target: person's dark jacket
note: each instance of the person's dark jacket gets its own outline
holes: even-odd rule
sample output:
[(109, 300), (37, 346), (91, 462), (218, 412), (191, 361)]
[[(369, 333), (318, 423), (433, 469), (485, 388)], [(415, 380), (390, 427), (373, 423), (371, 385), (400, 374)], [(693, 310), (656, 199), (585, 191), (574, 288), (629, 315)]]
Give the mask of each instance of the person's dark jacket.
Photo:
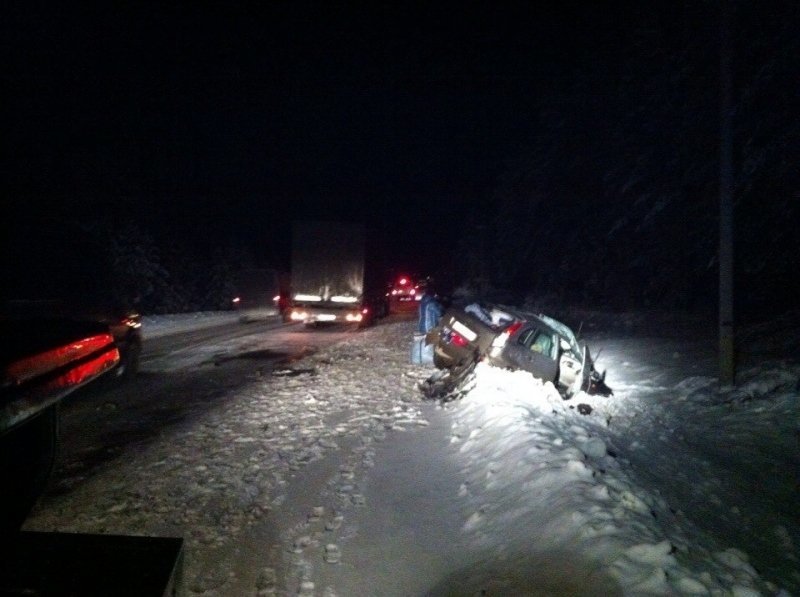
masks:
[(419, 322), (418, 329), (419, 333), (425, 334), (438, 325), (439, 320), (443, 313), (443, 307), (434, 294), (427, 291), (422, 296), (419, 306)]

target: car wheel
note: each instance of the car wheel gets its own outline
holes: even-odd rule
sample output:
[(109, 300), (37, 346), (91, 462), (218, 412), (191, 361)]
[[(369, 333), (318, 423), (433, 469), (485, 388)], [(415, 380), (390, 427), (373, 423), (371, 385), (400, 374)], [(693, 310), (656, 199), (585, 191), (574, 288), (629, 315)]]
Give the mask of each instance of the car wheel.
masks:
[(452, 362), (444, 359), (436, 350), (434, 345), (433, 358), (433, 362), (435, 366), (439, 369), (444, 369), (448, 368), (452, 366)]
[(141, 350), (141, 341), (137, 338), (129, 338), (124, 349), (120, 351), (120, 363), (118, 366), (118, 372), (117, 376), (123, 380), (127, 380), (135, 377), (139, 369)]
[(444, 402), (453, 400), (462, 396), (466, 391), (464, 388), (473, 372), (477, 363), (477, 359), (475, 358), (464, 363), (449, 369), (442, 369), (437, 371), (426, 380), (420, 384), (419, 388), (424, 395), (430, 399), (438, 399)]
[(0, 437), (0, 484), (3, 488), (0, 495), (0, 535), (7, 537), (19, 530), (33, 506), (44, 489), (55, 462), (58, 438), (58, 405), (53, 405), (33, 418)]

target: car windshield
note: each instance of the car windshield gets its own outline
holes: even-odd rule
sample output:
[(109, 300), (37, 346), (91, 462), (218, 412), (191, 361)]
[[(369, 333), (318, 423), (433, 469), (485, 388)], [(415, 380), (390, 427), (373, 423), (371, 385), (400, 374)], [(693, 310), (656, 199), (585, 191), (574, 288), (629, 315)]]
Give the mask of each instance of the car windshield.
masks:
[(577, 338), (572, 330), (564, 324), (548, 316), (539, 313), (538, 318), (549, 325), (551, 327), (570, 344), (570, 350), (578, 356), (581, 356), (581, 350), (578, 343)]

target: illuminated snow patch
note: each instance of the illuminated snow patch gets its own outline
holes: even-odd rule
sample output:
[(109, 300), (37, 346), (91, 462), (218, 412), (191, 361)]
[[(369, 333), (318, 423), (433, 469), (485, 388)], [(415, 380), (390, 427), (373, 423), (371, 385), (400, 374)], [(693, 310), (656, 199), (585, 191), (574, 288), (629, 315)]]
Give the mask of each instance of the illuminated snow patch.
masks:
[[(616, 583), (623, 594), (707, 594), (729, 584), (717, 579), (730, 578), (739, 593), (748, 594), (759, 580), (744, 554), (710, 551), (693, 544), (663, 497), (640, 486), (613, 454), (617, 451), (609, 446), (607, 414), (600, 412), (615, 401), (581, 394), (570, 400), (563, 400), (551, 383), (543, 383), (525, 372), (504, 370), (481, 363), (475, 369), (474, 388), (460, 401), (453, 404), (451, 440), (464, 464), (465, 480), (457, 492), (464, 505), (463, 534), (474, 547), (487, 553), (525, 553), (534, 537), (537, 548), (570, 555), (578, 560), (590, 562), (604, 578)], [(588, 416), (579, 415), (576, 403), (592, 400), (598, 407)], [(660, 521), (669, 519), (671, 524), (665, 527)]]

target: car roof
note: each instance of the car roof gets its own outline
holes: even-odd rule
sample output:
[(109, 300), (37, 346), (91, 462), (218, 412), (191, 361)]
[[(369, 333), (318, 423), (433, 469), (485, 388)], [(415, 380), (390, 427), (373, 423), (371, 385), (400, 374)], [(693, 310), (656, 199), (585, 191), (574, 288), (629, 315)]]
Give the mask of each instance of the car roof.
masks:
[(513, 317), (518, 321), (529, 323), (545, 328), (548, 332), (556, 334), (568, 341), (573, 349), (579, 353), (580, 349), (576, 336), (570, 327), (551, 317), (540, 313), (538, 314), (533, 313), (506, 306), (498, 305), (494, 307), (508, 314)]

